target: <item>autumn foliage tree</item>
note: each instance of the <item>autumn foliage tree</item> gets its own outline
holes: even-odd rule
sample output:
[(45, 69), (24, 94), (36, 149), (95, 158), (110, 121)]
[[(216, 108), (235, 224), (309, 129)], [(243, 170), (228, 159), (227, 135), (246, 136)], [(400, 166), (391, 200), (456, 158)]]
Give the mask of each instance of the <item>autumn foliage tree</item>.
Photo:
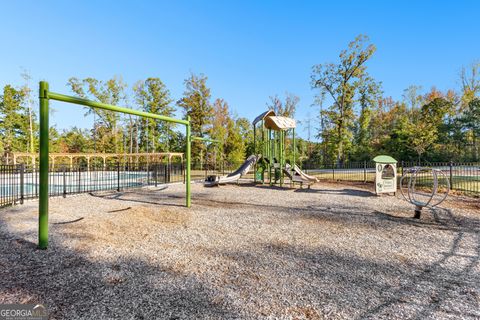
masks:
[[(207, 77), (201, 74), (199, 76), (192, 73), (184, 82), (185, 90), (181, 99), (176, 102), (178, 106), (183, 109), (185, 117), (189, 116), (191, 123), (191, 131), (193, 136), (202, 137), (207, 136), (211, 127), (213, 115), (213, 110), (211, 102), (211, 95), (210, 90), (207, 86)], [(192, 153), (197, 161), (203, 162), (205, 157), (206, 147), (204, 143), (200, 141), (194, 141), (192, 144)]]
[(321, 134), (330, 146), (330, 157), (335, 157), (338, 164), (346, 160), (346, 156), (349, 151), (353, 137), (353, 131), (355, 116), (355, 98), (358, 92), (362, 80), (367, 76), (365, 64), (374, 53), (376, 49), (374, 45), (369, 43), (368, 37), (361, 35), (349, 44), (347, 49), (342, 51), (339, 56), (340, 60), (338, 63), (331, 63), (314, 65), (311, 80), (312, 88), (319, 90), (320, 94), (327, 94), (332, 101), (330, 106), (323, 114), (326, 123), (325, 130)]

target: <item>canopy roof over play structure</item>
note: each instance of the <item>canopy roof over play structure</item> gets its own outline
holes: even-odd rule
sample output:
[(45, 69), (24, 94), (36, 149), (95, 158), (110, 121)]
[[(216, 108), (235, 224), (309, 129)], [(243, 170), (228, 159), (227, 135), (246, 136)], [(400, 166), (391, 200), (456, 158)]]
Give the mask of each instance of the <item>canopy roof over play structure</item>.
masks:
[(254, 126), (259, 122), (263, 120), (267, 117), (271, 116), (275, 116), (275, 112), (273, 110), (269, 110), (265, 112), (264, 112), (255, 118), (252, 124)]
[(264, 120), (264, 124), (265, 128), (277, 131), (292, 129), (296, 127), (296, 123), (295, 119), (290, 118), (281, 116), (277, 116), (273, 110), (269, 110), (257, 116), (253, 122), (254, 127), (260, 121)]
[(398, 161), (391, 157), (386, 155), (379, 155), (374, 158), (373, 161), (377, 163), (390, 164), (396, 164)]
[(295, 119), (279, 116), (270, 116), (266, 118), (265, 119), (265, 127), (268, 129), (276, 130), (277, 131), (282, 130), (286, 130), (291, 129), (296, 127), (296, 123)]

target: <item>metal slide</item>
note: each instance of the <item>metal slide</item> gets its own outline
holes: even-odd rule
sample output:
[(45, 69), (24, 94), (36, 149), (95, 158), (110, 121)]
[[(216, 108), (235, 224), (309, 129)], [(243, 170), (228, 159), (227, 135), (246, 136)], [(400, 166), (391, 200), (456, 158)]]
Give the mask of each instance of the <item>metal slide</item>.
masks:
[(293, 182), (297, 182), (311, 184), (318, 182), (318, 179), (305, 173), (295, 164), (294, 163), (293, 170), (296, 174), (291, 174), (291, 166), (287, 163), (286, 166), (284, 170), (284, 172)]
[(247, 159), (237, 170), (225, 176), (223, 176), (219, 177), (217, 181), (211, 181), (213, 182), (206, 181), (205, 184), (208, 185), (213, 185), (229, 183), (236, 182), (240, 179), (240, 177), (248, 173), (253, 165), (255, 164), (257, 160), (257, 156), (253, 155), (252, 155), (247, 158)]

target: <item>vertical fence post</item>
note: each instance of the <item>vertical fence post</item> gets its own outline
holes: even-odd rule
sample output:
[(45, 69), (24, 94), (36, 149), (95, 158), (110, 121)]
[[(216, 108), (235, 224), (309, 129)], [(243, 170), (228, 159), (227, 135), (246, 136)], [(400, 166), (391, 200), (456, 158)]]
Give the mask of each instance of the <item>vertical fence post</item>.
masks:
[(332, 167), (332, 180), (335, 180), (335, 165), (333, 162)]
[(367, 172), (367, 163), (365, 159), (364, 162), (364, 183), (368, 182), (367, 181), (367, 174), (366, 176)]
[(167, 172), (167, 176), (166, 183), (170, 183), (171, 181), (171, 177), (173, 166), (173, 165), (170, 160), (169, 158), (167, 166), (168, 169)]
[(77, 190), (79, 194), (81, 191), (81, 168), (79, 163), (77, 163), (78, 167), (78, 181)]
[[(397, 185), (397, 189), (401, 188), (400, 182), (402, 177), (403, 177), (404, 171), (404, 165), (403, 161), (404, 160), (398, 162), (398, 164), (396, 174), (397, 172), (397, 179), (396, 181)], [(400, 176), (398, 176), (398, 172), (400, 169)]]
[(66, 184), (66, 165), (64, 165), (63, 168), (63, 198), (66, 198), (67, 191)]
[(32, 171), (34, 179), (35, 197), (37, 197), (39, 196), (39, 192), (38, 188), (39, 188), (38, 174), (39, 172), (36, 166), (33, 167)]
[[(117, 192), (120, 192), (120, 163), (121, 162), (117, 161)], [(147, 175), (148, 173), (148, 168), (147, 170)]]
[(19, 168), (20, 168), (20, 204), (23, 204), (24, 202), (24, 181), (25, 165), (22, 163)]
[(449, 163), (449, 171), (450, 187), (453, 191), (454, 190), (453, 175), (453, 163), (451, 160)]
[(147, 185), (150, 185), (150, 164), (148, 161), (146, 165), (147, 177)]
[(168, 182), (168, 169), (167, 164), (162, 164), (163, 166), (163, 178), (164, 178), (163, 182), (166, 183)]
[(207, 179), (208, 171), (207, 170), (208, 164), (206, 163), (202, 164), (204, 165), (205, 173), (205, 181)]
[(157, 180), (158, 182), (158, 163), (157, 163), (155, 164), (154, 165), (154, 184), (156, 188), (158, 184)]

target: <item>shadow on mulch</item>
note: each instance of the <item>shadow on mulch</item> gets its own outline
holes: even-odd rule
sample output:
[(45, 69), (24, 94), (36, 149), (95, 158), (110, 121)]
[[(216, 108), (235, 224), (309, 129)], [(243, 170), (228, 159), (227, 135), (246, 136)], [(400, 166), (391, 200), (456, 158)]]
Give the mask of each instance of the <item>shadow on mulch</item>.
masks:
[[(377, 211), (369, 212), (360, 210), (354, 206), (320, 207), (309, 205), (293, 208), (287, 206), (218, 201), (207, 198), (207, 195), (199, 194), (194, 201), (203, 206), (217, 206), (264, 209), (283, 213), (285, 219), (308, 218), (319, 222), (332, 221), (345, 225), (362, 224), (374, 228), (393, 228), (399, 225), (452, 231), (454, 238), (448, 251), (442, 253), (440, 258), (427, 265), (420, 265), (387, 263), (325, 248), (310, 249), (280, 242), (258, 243), (258, 253), (248, 251), (220, 251), (211, 253), (229, 257), (238, 264), (226, 271), (240, 288), (248, 288), (249, 293), (265, 303), (294, 305), (298, 301), (307, 301), (320, 306), (324, 303), (337, 306), (338, 310), (360, 310), (359, 318), (382, 318), (411, 306), (415, 308), (411, 318), (424, 319), (452, 304), (457, 310), (447, 310), (452, 317), (479, 317), (470, 310), (478, 310), (478, 285), (480, 277), (476, 270), (480, 255), (480, 220), (466, 217), (455, 217), (449, 209), (426, 210), (420, 220)], [(198, 318), (239, 318), (242, 313), (235, 309), (228, 300), (218, 300), (218, 294), (194, 275), (181, 273), (166, 266), (150, 263), (140, 258), (120, 257), (114, 261), (95, 261), (83, 253), (61, 245), (59, 230), (51, 238), (51, 247), (47, 250), (34, 250), (36, 245), (24, 239), (25, 235), (8, 232), (7, 224), (0, 214), (0, 303), (17, 303), (21, 298), (23, 303), (45, 303), (52, 318), (158, 318), (169, 319)], [(302, 286), (285, 292), (279, 289), (282, 299), (266, 300), (276, 288), (275, 274), (302, 279)], [(462, 252), (462, 241), (472, 233), (478, 246), (476, 252), (466, 257)], [(268, 292), (256, 289), (259, 276), (265, 276)], [(122, 200), (122, 194), (111, 199)], [(452, 264), (459, 265), (456, 269), (449, 268)], [(88, 236), (80, 241), (89, 241)], [(458, 258), (465, 263), (456, 263)]]
[[(294, 275), (299, 279), (310, 279), (301, 286), (289, 290), (279, 285), (282, 295), (282, 301), (276, 302), (301, 300), (321, 310), (323, 305), (334, 314), (330, 306), (334, 305), (337, 310), (351, 312), (360, 312), (351, 318), (365, 319), (389, 318), (399, 312), (411, 319), (426, 319), (436, 312), (444, 312), (451, 316), (461, 318), (468, 317), (479, 318), (478, 307), (480, 275), (475, 271), (480, 259), (480, 239), (475, 239), (479, 249), (474, 254), (468, 257), (469, 262), (453, 270), (450, 266), (456, 262), (464, 262), (465, 257), (462, 253), (462, 241), (468, 231), (463, 224), (458, 224), (458, 229), (448, 251), (442, 254), (440, 258), (427, 265), (415, 264), (401, 256), (398, 263), (389, 263), (365, 258), (355, 254), (338, 252), (329, 248), (310, 249), (280, 242), (259, 243), (256, 247), (261, 248), (259, 253), (254, 254), (248, 251), (225, 251), (220, 253), (235, 261), (238, 267), (230, 270), (232, 278), (237, 277), (241, 270), (244, 275), (256, 274), (255, 278), (244, 277), (240, 280), (243, 286), (252, 287), (252, 294), (262, 294), (255, 281), (256, 278), (275, 278), (279, 275)], [(271, 284), (273, 290), (278, 281)]]
[(135, 256), (119, 257), (114, 261), (102, 260), (102, 257), (92, 258), (91, 253), (87, 258), (84, 253), (62, 246), (58, 232), (50, 236), (50, 247), (46, 250), (36, 250), (37, 245), (24, 239), (22, 234), (12, 234), (8, 230), (0, 214), (0, 304), (15, 303), (45, 303), (51, 319), (100, 319), (104, 318), (159, 319), (210, 318), (217, 319), (238, 317), (227, 300), (219, 301), (212, 290), (193, 275), (180, 273), (165, 266), (152, 264)]
[(153, 193), (142, 193), (142, 200), (133, 198), (130, 196), (128, 196), (136, 193), (132, 191), (130, 192), (121, 192), (109, 193), (103, 194), (89, 193), (90, 196), (106, 199), (116, 200), (123, 201), (132, 202), (162, 206), (185, 207), (185, 204), (180, 204), (172, 202), (167, 202), (164, 200), (171, 199), (185, 199), (179, 196), (168, 195), (168, 196), (164, 195), (160, 195)]
[(305, 189), (296, 189), (295, 192), (314, 193), (331, 194), (344, 195), (362, 197), (372, 197), (376, 196), (376, 194), (372, 192), (364, 190), (352, 189), (307, 189), (303, 188)]
[(51, 222), (51, 224), (57, 225), (61, 225), (75, 223), (83, 220), (85, 218), (83, 217), (69, 221), (59, 222)]

